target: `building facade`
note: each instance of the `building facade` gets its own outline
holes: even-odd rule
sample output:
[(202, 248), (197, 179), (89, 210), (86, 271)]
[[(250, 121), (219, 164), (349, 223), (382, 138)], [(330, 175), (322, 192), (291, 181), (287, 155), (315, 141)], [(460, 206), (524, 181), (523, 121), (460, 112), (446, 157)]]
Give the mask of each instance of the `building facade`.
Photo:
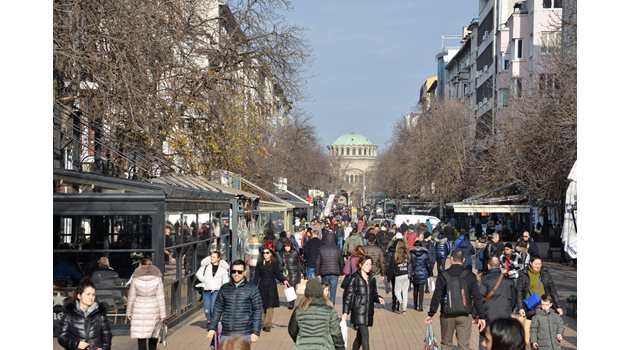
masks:
[(338, 171), (341, 178), (339, 190), (347, 192), (350, 200), (355, 206), (359, 204), (365, 204), (367, 196), (369, 196), (370, 183), (377, 156), (377, 146), (372, 143), (368, 138), (355, 132), (351, 132), (338, 137), (331, 145), (327, 146), (329, 158)]

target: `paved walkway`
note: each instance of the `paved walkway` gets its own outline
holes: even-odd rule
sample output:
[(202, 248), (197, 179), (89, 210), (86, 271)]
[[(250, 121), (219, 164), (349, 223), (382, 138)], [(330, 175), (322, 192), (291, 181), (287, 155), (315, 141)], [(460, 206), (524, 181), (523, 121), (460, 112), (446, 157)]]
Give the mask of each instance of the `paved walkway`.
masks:
[[(380, 294), (385, 296), (385, 306), (377, 305), (375, 310), (374, 325), (370, 330), (370, 341), (372, 349), (416, 349), (421, 348), (424, 338), (425, 326), (423, 320), (426, 316), (430, 299), (430, 294), (425, 294), (424, 305), (424, 312), (418, 312), (409, 307), (406, 315), (391, 313), (391, 294), (387, 295), (381, 289)], [(194, 350), (209, 349), (209, 343), (206, 337), (205, 318), (202, 309), (178, 325), (171, 328), (169, 334), (167, 348), (176, 350), (181, 349)], [(273, 350), (294, 349), (294, 344), (287, 332), (287, 327), (292, 311), (286, 307), (287, 303), (283, 301), (283, 294), (280, 290), (281, 302), (281, 307), (275, 309), (273, 327), (270, 333), (262, 332), (259, 341), (253, 344), (252, 348), (258, 350)], [(543, 262), (550, 269), (557, 287), (559, 296), (566, 311), (566, 298), (571, 294), (577, 294), (577, 272), (575, 267), (569, 267), (553, 262)], [(567, 325), (564, 335), (565, 340), (562, 345), (564, 349), (577, 349), (577, 320), (575, 315), (565, 315), (563, 319)], [(114, 336), (112, 350), (137, 350), (137, 341), (126, 336)], [(341, 316), (341, 299), (343, 290), (338, 289), (335, 308)], [(439, 342), (440, 335), (439, 318), (436, 314), (434, 329)], [(478, 331), (473, 331), (471, 343), (474, 350), (478, 343)], [(355, 331), (350, 327), (348, 350), (355, 337)], [(53, 349), (62, 350), (54, 337), (53, 342)], [(408, 301), (413, 304), (411, 292)]]

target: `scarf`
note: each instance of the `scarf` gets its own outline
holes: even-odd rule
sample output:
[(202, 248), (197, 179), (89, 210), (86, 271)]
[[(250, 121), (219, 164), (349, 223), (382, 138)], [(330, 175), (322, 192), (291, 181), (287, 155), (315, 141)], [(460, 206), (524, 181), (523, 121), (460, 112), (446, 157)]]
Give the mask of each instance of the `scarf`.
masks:
[(541, 295), (545, 294), (545, 290), (542, 281), (539, 282), (539, 281), (541, 277), (541, 271), (537, 272), (533, 270), (532, 271), (531, 265), (528, 269), (528, 273), (530, 281), (529, 286), (528, 288), (530, 293), (534, 293), (535, 292)]

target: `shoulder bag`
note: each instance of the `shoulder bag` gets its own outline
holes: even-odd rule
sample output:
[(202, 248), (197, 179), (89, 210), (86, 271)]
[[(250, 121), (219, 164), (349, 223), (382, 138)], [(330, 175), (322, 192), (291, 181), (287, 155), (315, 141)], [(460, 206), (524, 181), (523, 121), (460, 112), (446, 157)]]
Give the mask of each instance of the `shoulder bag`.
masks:
[[(527, 308), (528, 310), (532, 310), (536, 308), (540, 303), (541, 301), (540, 297), (537, 292), (530, 292), (528, 297), (527, 297), (523, 299), (523, 303)], [(536, 291), (538, 291), (541, 280), (539, 276), (539, 280), (536, 289)]]

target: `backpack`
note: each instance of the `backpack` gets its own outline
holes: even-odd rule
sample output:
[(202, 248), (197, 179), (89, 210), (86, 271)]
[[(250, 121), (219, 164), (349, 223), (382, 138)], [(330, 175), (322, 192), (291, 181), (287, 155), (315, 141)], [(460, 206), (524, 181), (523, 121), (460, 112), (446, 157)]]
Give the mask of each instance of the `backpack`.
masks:
[(458, 315), (469, 314), (472, 309), (472, 304), (465, 277), (470, 271), (466, 270), (456, 276), (451, 276), (447, 270), (442, 273), (447, 282), (446, 291), (442, 308), (442, 312), (448, 315)]

